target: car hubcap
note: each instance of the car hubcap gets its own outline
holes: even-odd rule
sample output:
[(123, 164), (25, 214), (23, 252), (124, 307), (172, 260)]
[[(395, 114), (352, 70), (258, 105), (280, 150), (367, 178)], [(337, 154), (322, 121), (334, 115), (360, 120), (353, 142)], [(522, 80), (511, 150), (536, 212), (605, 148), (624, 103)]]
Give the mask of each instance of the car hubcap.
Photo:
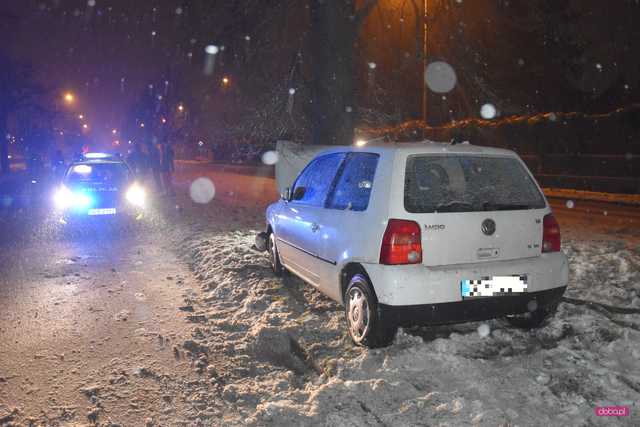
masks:
[(361, 290), (354, 288), (349, 292), (349, 307), (348, 316), (350, 331), (353, 337), (357, 341), (361, 341), (366, 335), (368, 331), (369, 321), (369, 310), (367, 301)]

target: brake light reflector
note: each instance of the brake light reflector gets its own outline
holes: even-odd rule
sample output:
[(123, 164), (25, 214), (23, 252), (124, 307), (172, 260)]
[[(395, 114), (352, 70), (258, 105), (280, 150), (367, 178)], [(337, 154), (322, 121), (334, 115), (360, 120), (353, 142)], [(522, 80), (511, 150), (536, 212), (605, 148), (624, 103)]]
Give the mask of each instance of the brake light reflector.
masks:
[(553, 214), (547, 214), (543, 220), (543, 234), (542, 251), (543, 253), (550, 252), (556, 252), (560, 251), (561, 247), (561, 238), (560, 227)]
[(422, 260), (421, 231), (417, 222), (406, 220), (390, 219), (384, 234), (381, 247), (380, 258), (380, 263), (389, 265), (412, 264), (420, 264)]

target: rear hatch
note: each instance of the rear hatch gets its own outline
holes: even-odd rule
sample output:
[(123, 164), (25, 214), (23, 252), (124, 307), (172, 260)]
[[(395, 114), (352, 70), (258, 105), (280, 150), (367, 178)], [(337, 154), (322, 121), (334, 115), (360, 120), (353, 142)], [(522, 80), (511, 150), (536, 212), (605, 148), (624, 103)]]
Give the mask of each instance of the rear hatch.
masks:
[(406, 162), (404, 204), (409, 218), (421, 225), (423, 265), (433, 266), (468, 263), (478, 263), (540, 256), (543, 230), (543, 218), (546, 207), (545, 199), (524, 165), (517, 157), (474, 154), (419, 154), (409, 156)]

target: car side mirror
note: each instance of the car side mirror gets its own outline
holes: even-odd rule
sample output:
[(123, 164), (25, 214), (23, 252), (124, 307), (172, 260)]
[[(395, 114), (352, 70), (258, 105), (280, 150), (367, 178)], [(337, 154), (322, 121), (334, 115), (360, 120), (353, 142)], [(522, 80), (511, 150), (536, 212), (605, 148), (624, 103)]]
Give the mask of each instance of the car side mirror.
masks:
[(281, 200), (285, 201), (289, 201), (291, 196), (291, 191), (289, 187), (286, 187), (286, 188), (280, 195)]
[(304, 187), (296, 187), (292, 196), (291, 200), (301, 200), (304, 196), (306, 192), (306, 188)]

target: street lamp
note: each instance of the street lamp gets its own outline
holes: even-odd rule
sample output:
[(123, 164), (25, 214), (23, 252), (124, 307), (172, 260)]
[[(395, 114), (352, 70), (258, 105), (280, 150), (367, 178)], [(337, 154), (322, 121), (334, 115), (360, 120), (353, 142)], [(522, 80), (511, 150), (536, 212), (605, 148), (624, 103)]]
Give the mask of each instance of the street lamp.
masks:
[(117, 134), (117, 129), (113, 128), (115, 129), (112, 129), (112, 134), (115, 135)]
[(75, 102), (75, 96), (74, 94), (70, 92), (66, 92), (63, 97), (64, 101), (68, 104), (71, 104)]
[(83, 114), (79, 114), (78, 117), (79, 120), (83, 120), (84, 119), (84, 115)]
[(183, 112), (184, 110), (184, 106), (181, 104), (179, 104), (178, 107), (177, 106), (179, 112)]
[(225, 75), (222, 79), (222, 83), (225, 87), (226, 86), (230, 83), (230, 79), (226, 76)]
[[(427, 23), (428, 0), (424, 0), (423, 3), (423, 47), (423, 68), (422, 66), (423, 73), (426, 69), (428, 60), (427, 58), (428, 50), (428, 31), (429, 29)], [(427, 120), (427, 87), (426, 80), (423, 74), (422, 100), (422, 120), (426, 126)]]

